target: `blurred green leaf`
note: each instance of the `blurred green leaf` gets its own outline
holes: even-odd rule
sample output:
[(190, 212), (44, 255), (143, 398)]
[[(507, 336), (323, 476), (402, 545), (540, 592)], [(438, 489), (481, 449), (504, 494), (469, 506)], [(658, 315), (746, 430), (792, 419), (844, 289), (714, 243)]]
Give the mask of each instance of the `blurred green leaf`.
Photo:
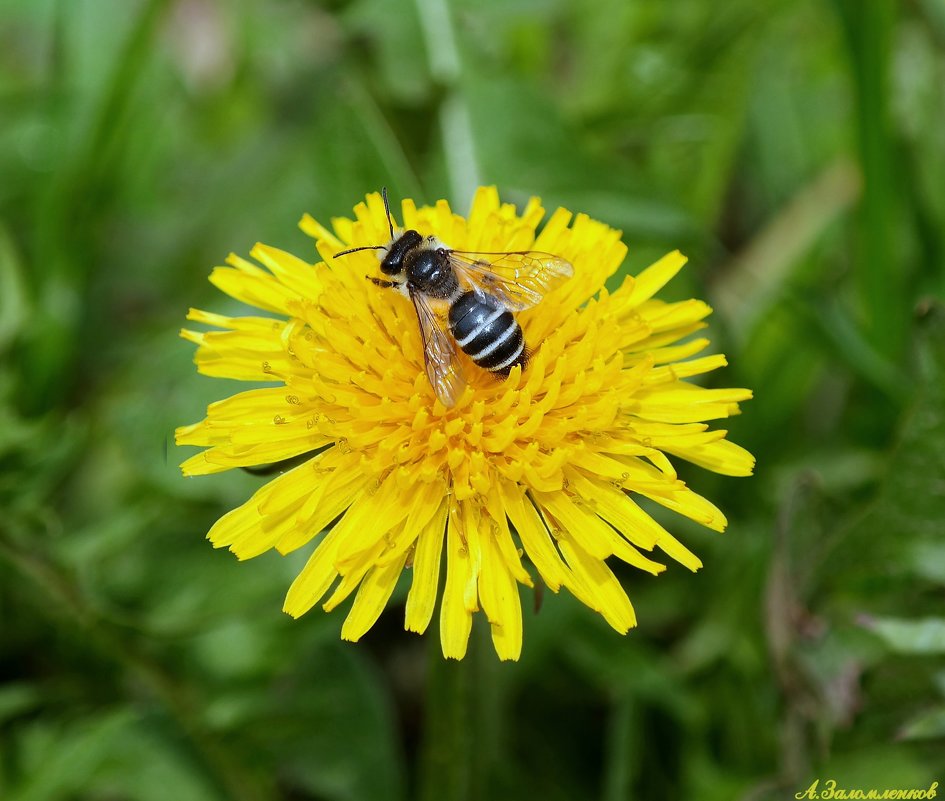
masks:
[(830, 556), (821, 569), (826, 581), (854, 582), (861, 587), (914, 576), (915, 549), (938, 543), (940, 539), (940, 521), (945, 513), (945, 495), (942, 491), (940, 476), (945, 475), (945, 312), (939, 304), (931, 304), (918, 323), (913, 359), (916, 387), (913, 405), (903, 414), (897, 443), (888, 458), (882, 483), (873, 500), (861, 507), (833, 539)]
[(920, 542), (910, 545), (909, 552), (911, 570), (915, 575), (923, 580), (936, 583), (945, 586), (945, 543), (937, 542)]
[(404, 797), (402, 756), (394, 738), (392, 709), (378, 675), (348, 644), (333, 643), (310, 653), (303, 667), (274, 692), (266, 705), (257, 710), (257, 716), (245, 723), (261, 735), (258, 746), (280, 761), (289, 784), (315, 796), (346, 801), (395, 801)]
[(221, 798), (177, 751), (175, 745), (156, 738), (131, 710), (101, 710), (82, 722), (53, 724), (35, 723), (24, 727), (19, 745), (20, 779), (10, 784), (4, 797), (10, 801), (59, 801), (79, 797), (120, 797), (142, 801), (155, 801), (171, 798), (187, 801), (207, 801)]
[(0, 352), (6, 349), (29, 317), (30, 310), (23, 273), (23, 267), (15, 248), (15, 244), (5, 225), (0, 221)]
[[(835, 779), (838, 787), (889, 790), (928, 790), (931, 784), (939, 780), (937, 760), (924, 758), (902, 743), (886, 741), (861, 747), (848, 754), (834, 754), (826, 759), (821, 770), (821, 788), (826, 777)], [(798, 787), (799, 791), (806, 790), (810, 783), (803, 783)]]
[(945, 619), (935, 618), (914, 620), (878, 617), (865, 619), (861, 622), (863, 626), (877, 635), (893, 652), (915, 655), (945, 654)]
[(374, 50), (370, 55), (376, 57), (376, 67), (372, 72), (381, 85), (385, 96), (406, 105), (417, 105), (423, 101), (431, 90), (431, 80), (428, 67), (428, 59), (415, 4), (406, 2), (398, 8), (397, 13), (391, 13), (391, 8), (381, 0), (357, 0), (346, 8), (341, 18), (351, 36), (369, 40)]
[(39, 691), (36, 687), (24, 682), (8, 684), (0, 688), (0, 723), (35, 708), (40, 704), (41, 698)]
[(934, 739), (945, 737), (945, 706), (939, 706), (932, 709), (922, 711), (904, 724), (900, 732), (900, 737), (905, 740)]

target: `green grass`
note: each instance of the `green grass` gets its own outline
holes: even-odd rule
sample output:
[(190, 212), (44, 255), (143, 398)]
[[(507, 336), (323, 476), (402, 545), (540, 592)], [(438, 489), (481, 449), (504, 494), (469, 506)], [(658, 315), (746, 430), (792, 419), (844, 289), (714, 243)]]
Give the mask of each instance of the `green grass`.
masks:
[[(129, 3), (10, 0), (0, 8), (0, 791), (3, 801), (283, 799), (784, 799), (830, 777), (846, 788), (921, 788), (945, 777), (945, 620), (941, 613), (945, 462), (945, 13), (941, 3), (837, 0), (701, 3), (420, 0), (416, 3), (151, 0)], [(728, 479), (683, 469), (683, 477), (725, 509), (731, 524), (722, 537), (674, 519), (669, 524), (706, 562), (700, 574), (622, 575), (641, 626), (622, 639), (575, 600), (547, 592), (539, 614), (526, 613), (524, 658), (500, 666), (475, 630), (470, 660), (444, 665), (435, 639), (402, 632), (404, 587), (360, 646), (339, 642), (342, 615), (315, 612), (294, 623), (279, 608), (303, 555), (240, 564), (204, 541), (211, 523), (265, 480), (242, 473), (182, 480), (172, 434), (231, 388), (194, 374), (191, 346), (176, 337), (187, 307), (237, 310), (205, 281), (213, 265), (261, 240), (312, 258), (311, 243), (295, 227), (304, 211), (326, 221), (378, 187), (424, 202), (447, 196), (463, 210), (475, 182), (495, 183), (514, 202), (535, 194), (624, 230), (630, 273), (677, 246), (692, 259), (665, 297), (706, 297), (716, 308), (709, 333), (731, 363), (717, 381), (756, 390), (730, 432), (759, 458), (755, 478)]]

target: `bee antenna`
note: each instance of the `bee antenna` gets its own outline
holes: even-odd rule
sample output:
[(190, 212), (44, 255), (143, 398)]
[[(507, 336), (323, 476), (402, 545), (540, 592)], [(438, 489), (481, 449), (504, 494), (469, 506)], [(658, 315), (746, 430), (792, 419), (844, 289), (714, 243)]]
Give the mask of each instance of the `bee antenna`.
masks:
[(389, 225), (390, 233), (391, 238), (393, 239), (394, 234), (392, 221), (386, 186), (382, 188), (382, 195), (384, 202), (386, 212)]
[(332, 257), (333, 259), (356, 252), (364, 250), (372, 249), (376, 250), (385, 248), (381, 245), (376, 246), (363, 246), (357, 247), (342, 251), (336, 254)]

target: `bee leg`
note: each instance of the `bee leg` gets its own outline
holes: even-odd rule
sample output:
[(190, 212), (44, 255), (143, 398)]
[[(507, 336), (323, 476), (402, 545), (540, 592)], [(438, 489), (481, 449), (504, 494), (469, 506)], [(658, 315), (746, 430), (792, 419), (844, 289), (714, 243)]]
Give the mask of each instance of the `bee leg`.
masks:
[(365, 276), (366, 279), (379, 286), (386, 288), (395, 288), (399, 285), (396, 282), (379, 279), (371, 276)]

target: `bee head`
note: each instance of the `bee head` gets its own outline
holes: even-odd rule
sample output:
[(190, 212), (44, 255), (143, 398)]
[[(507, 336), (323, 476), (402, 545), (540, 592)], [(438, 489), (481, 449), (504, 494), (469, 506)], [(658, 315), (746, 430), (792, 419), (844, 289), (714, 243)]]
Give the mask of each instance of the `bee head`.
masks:
[(407, 230), (394, 240), (387, 247), (387, 251), (381, 261), (380, 269), (384, 274), (393, 276), (403, 273), (405, 266), (405, 258), (408, 253), (418, 247), (423, 241), (422, 237), (416, 230)]

